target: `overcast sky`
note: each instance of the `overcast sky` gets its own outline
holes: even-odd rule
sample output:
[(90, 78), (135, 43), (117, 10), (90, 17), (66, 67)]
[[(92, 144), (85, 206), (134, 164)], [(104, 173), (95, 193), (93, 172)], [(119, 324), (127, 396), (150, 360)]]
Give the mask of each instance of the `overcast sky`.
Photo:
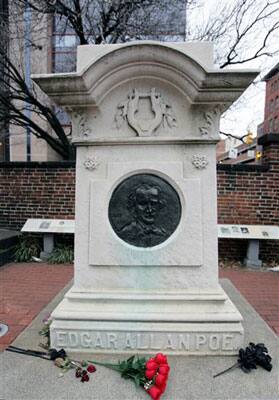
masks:
[[(258, 69), (262, 72), (257, 79), (258, 83), (252, 85), (246, 90), (237, 103), (233, 105), (229, 111), (221, 118), (221, 130), (239, 136), (244, 135), (249, 128), (255, 134), (257, 130), (257, 125), (263, 121), (264, 115), (265, 83), (261, 82), (261, 78), (279, 61), (279, 56), (277, 52), (277, 55), (272, 57), (262, 57), (247, 63), (227, 68), (234, 68), (243, 69), (249, 68)], [(238, 0), (198, 0), (201, 6), (188, 13), (190, 22), (196, 25), (189, 25), (189, 29), (195, 30), (197, 24), (203, 25), (211, 18), (217, 16), (222, 6), (235, 4)], [(269, 21), (264, 20), (251, 34), (244, 46), (243, 51), (248, 53), (252, 49), (256, 50), (263, 37), (262, 35), (273, 22), (279, 21), (279, 11), (277, 14), (273, 15)], [(269, 43), (268, 50), (279, 51), (279, 28)], [(255, 7), (261, 7), (265, 4), (266, 0), (252, 0), (255, 2)], [(247, 21), (243, 20), (248, 23), (255, 14), (255, 10), (247, 13)], [(279, 0), (268, 0), (275, 5), (273, 7), (279, 8)], [(229, 44), (228, 36), (226, 39)]]

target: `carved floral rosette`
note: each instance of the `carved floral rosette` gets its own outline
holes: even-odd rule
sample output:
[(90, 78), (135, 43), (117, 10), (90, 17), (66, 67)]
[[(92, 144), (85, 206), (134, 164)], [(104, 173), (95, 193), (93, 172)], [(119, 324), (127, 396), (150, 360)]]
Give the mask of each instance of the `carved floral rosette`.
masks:
[(91, 157), (93, 158), (87, 157), (84, 162), (83, 164), (85, 168), (91, 171), (95, 169), (96, 169), (99, 164), (99, 162), (96, 157)]
[(202, 169), (206, 168), (209, 162), (208, 161), (207, 157), (204, 155), (193, 155), (192, 160), (192, 164), (198, 169)]

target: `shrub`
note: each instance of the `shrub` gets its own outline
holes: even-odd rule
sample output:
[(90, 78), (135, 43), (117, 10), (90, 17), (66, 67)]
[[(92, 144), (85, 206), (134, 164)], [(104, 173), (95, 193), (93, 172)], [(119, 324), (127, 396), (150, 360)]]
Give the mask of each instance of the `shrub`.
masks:
[(32, 260), (32, 257), (38, 257), (40, 253), (41, 249), (40, 243), (38, 238), (30, 235), (19, 236), (19, 241), (17, 245), (15, 247), (15, 252), (14, 254), (16, 263), (17, 262), (27, 262)]
[(48, 263), (53, 264), (72, 263), (73, 263), (74, 259), (74, 251), (72, 246), (68, 245), (58, 245), (53, 251), (49, 257), (48, 259)]

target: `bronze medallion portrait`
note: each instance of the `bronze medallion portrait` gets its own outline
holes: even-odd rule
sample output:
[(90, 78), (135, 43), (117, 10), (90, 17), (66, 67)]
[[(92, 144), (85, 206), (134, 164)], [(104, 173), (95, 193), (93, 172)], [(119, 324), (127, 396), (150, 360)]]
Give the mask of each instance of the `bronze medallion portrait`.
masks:
[(126, 179), (119, 184), (112, 194), (109, 205), (109, 220), (114, 231), (121, 239), (130, 244), (139, 247), (153, 247), (163, 242), (170, 237), (177, 227), (181, 217), (181, 205), (179, 197), (175, 189), (165, 180), (158, 176), (151, 174), (136, 174)]

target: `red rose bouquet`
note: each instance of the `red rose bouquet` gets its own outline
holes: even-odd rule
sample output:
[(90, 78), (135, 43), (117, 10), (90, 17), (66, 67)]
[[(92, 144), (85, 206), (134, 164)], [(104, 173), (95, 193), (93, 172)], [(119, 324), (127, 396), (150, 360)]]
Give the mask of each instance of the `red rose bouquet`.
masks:
[(102, 363), (94, 361), (87, 361), (94, 364), (101, 365), (119, 372), (124, 379), (132, 379), (137, 386), (142, 386), (151, 397), (154, 400), (159, 400), (164, 392), (166, 388), (170, 368), (168, 364), (167, 357), (161, 353), (158, 353), (155, 357), (148, 360), (144, 358), (136, 358), (134, 355), (125, 361), (119, 361), (118, 364)]

